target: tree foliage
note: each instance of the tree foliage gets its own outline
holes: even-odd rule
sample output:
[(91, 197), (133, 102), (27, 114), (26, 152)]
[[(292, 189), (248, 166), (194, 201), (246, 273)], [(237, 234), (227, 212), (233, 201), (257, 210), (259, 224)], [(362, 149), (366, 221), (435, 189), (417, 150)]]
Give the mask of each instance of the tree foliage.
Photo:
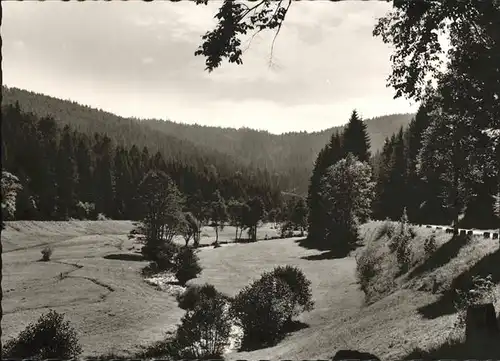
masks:
[(177, 328), (174, 344), (178, 351), (178, 356), (183, 359), (220, 359), (223, 354), (225, 348), (230, 342), (229, 338), (231, 330), (232, 321), (228, 311), (228, 305), (227, 300), (222, 296), (217, 294), (212, 297), (207, 297), (203, 295), (192, 310), (188, 310), (181, 320), (181, 325)]
[(232, 304), (232, 313), (235, 317), (239, 326), (242, 327), (244, 334), (242, 342), (244, 347), (262, 346), (269, 346), (274, 344), (283, 336), (283, 332), (286, 324), (291, 318), (294, 310), (293, 297), (292, 291), (286, 282), (269, 274), (263, 274), (261, 278), (250, 285), (242, 289), (235, 297)]
[(324, 232), (332, 248), (336, 248), (340, 250), (347, 250), (352, 248), (358, 240), (358, 226), (360, 222), (365, 222), (368, 218), (371, 212), (371, 205), (374, 194), (374, 183), (372, 179), (371, 167), (367, 164), (359, 161), (356, 157), (349, 153), (346, 158), (341, 160), (329, 168), (321, 183), (320, 192), (325, 211), (330, 221), (324, 225)]
[(149, 171), (139, 185), (138, 193), (141, 200), (142, 222), (145, 239), (145, 246), (144, 252), (154, 259), (154, 255), (161, 247), (166, 242), (171, 242), (174, 236), (179, 233), (182, 217), (182, 200), (180, 192), (170, 178), (164, 172), (158, 171)]
[(219, 230), (223, 229), (228, 219), (228, 213), (226, 203), (224, 199), (220, 193), (217, 189), (213, 194), (212, 198), (212, 202), (210, 203), (210, 207), (208, 211), (210, 220), (212, 226), (216, 232), (216, 239), (215, 243), (218, 244), (219, 238)]
[(2, 357), (9, 358), (35, 359), (40, 360), (49, 358), (70, 359), (78, 357), (82, 351), (75, 330), (67, 320), (64, 320), (64, 315), (51, 310), (47, 313), (42, 315), (36, 322), (30, 324), (15, 338), (9, 340), (3, 344)]

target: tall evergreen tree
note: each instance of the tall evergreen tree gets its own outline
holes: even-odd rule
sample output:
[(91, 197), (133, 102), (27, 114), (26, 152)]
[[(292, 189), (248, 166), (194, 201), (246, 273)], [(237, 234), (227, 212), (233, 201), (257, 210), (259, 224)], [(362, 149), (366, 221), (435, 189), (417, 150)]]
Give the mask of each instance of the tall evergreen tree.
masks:
[(379, 176), (376, 189), (378, 193), (376, 209), (378, 218), (389, 218), (393, 220), (399, 219), (405, 206), (407, 197), (406, 190), (406, 172), (407, 168), (406, 164), (404, 134), (401, 128), (397, 135), (393, 135), (390, 140), (384, 147), (382, 154), (383, 167)]
[(77, 164), (79, 178), (78, 179), (78, 193), (79, 199), (83, 202), (93, 202), (94, 200), (93, 178), (94, 164), (91, 152), (90, 140), (87, 136), (81, 135), (78, 138), (78, 142), (75, 156)]
[(136, 191), (133, 187), (132, 174), (131, 174), (128, 156), (128, 152), (121, 146), (116, 149), (114, 160), (115, 176), (115, 204), (114, 217), (117, 219), (126, 219), (131, 212), (132, 198)]
[(94, 150), (96, 154), (96, 165), (94, 179), (94, 192), (96, 211), (110, 217), (114, 214), (114, 186), (113, 163), (113, 157), (114, 159), (112, 140), (107, 136), (100, 136), (96, 135)]
[(57, 211), (59, 219), (65, 220), (76, 215), (77, 192), (78, 184), (78, 172), (77, 163), (75, 159), (75, 153), (72, 135), (69, 126), (65, 126), (63, 130), (61, 139), (58, 150), (56, 170), (57, 176)]
[(367, 130), (366, 125), (363, 121), (355, 109), (353, 111), (346, 127), (343, 133), (343, 150), (344, 154), (352, 153), (355, 156), (362, 162), (368, 162), (370, 159), (370, 139)]
[(326, 222), (329, 222), (321, 201), (320, 188), (321, 180), (326, 173), (326, 169), (340, 160), (344, 155), (341, 135), (338, 132), (331, 135), (330, 141), (320, 152), (316, 160), (309, 185), (309, 189), (307, 197), (308, 219), (308, 231), (307, 238), (313, 243), (322, 243), (325, 239), (325, 235), (324, 231)]
[(427, 102), (423, 102), (420, 106), (414, 118), (410, 123), (407, 132), (408, 143), (407, 146), (407, 175), (408, 179), (407, 194), (407, 213), (410, 222), (421, 223), (425, 222), (425, 216), (421, 211), (421, 207), (426, 199), (425, 190), (425, 185), (417, 171), (418, 155), (422, 147), (423, 135), (425, 131), (431, 123), (431, 119), (429, 113), (432, 109), (432, 105)]
[(56, 164), (58, 136), (57, 127), (55, 121), (49, 117), (45, 117), (40, 120), (37, 125), (37, 130), (39, 135), (37, 155), (39, 158), (37, 163), (33, 165), (36, 170), (31, 175), (31, 184), (38, 196), (38, 206), (40, 214), (44, 220), (56, 219), (57, 182), (56, 177)]

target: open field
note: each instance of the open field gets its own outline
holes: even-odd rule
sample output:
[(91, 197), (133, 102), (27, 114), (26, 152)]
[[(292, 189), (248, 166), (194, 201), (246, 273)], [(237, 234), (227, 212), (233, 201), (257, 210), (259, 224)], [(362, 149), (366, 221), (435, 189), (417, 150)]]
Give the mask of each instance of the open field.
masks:
[[(129, 260), (111, 259), (104, 257), (121, 254), (134, 255), (140, 247), (126, 237), (133, 225), (129, 221), (107, 221), (95, 222), (75, 221), (71, 222), (10, 222), (2, 233), (3, 257), (3, 317), (2, 324), (4, 339), (14, 336), (42, 313), (51, 308), (65, 313), (78, 332), (86, 356), (129, 350), (133, 354), (139, 344), (148, 344), (163, 337), (165, 331), (174, 330), (184, 311), (179, 308), (173, 296), (159, 290), (143, 281), (139, 271), (147, 262), (135, 260), (129, 255)], [(312, 283), (313, 295), (316, 305), (312, 312), (304, 314), (298, 319), (309, 326), (287, 336), (278, 346), (246, 353), (234, 352), (228, 355), (227, 359), (296, 359), (331, 358), (339, 348), (352, 348), (371, 352), (386, 360), (399, 359), (417, 346), (426, 347), (442, 343), (447, 336), (455, 316), (445, 313), (432, 318), (420, 311), (442, 298), (440, 294), (433, 294), (424, 287), (427, 279), (432, 276), (442, 278), (442, 287), (446, 288), (454, 277), (472, 267), (488, 268), (487, 262), (498, 260), (498, 241), (476, 238), (453, 254), (453, 259), (439, 262), (436, 267), (423, 270), (420, 277), (398, 279), (394, 293), (369, 306), (364, 305), (364, 296), (357, 285), (355, 275), (356, 262), (354, 256), (338, 259), (323, 258), (320, 251), (303, 249), (297, 242), (297, 238), (264, 241), (255, 243), (225, 245), (220, 248), (204, 247), (198, 252), (204, 272), (191, 283), (213, 283), (220, 291), (233, 295), (263, 272), (277, 265), (291, 264), (300, 267)], [(50, 262), (39, 262), (44, 244), (52, 244), (54, 251)], [(363, 225), (363, 233), (368, 241), (373, 240), (379, 223)], [(234, 238), (234, 229), (229, 227), (221, 235), (220, 241)], [(201, 243), (208, 244), (213, 242), (211, 230), (207, 229)], [(446, 245), (450, 237), (444, 234), (438, 237), (440, 246)], [(271, 237), (271, 229), (264, 228), (258, 231), (261, 239), (266, 232)], [(431, 231), (420, 227), (419, 234)]]

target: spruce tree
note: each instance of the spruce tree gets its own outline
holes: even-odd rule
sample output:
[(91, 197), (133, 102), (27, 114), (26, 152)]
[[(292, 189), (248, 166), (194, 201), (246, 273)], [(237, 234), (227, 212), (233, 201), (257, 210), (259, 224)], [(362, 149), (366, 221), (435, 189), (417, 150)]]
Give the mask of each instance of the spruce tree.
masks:
[(50, 220), (56, 218), (57, 183), (56, 176), (56, 163), (57, 153), (58, 131), (55, 121), (49, 117), (45, 117), (38, 122), (37, 127), (39, 138), (37, 145), (38, 149), (35, 156), (40, 158), (33, 166), (34, 171), (30, 174), (33, 186), (38, 196), (38, 206), (40, 214), (43, 220)]
[(320, 245), (325, 242), (325, 225), (328, 221), (327, 215), (323, 207), (321, 199), (320, 188), (321, 180), (325, 174), (327, 168), (337, 162), (343, 157), (342, 146), (342, 140), (339, 133), (334, 133), (331, 137), (330, 141), (319, 153), (315, 163), (310, 181), (308, 192), (307, 203), (309, 217), (308, 218), (308, 241), (313, 244)]
[(115, 210), (114, 217), (117, 219), (130, 219), (132, 209), (129, 207), (133, 204), (131, 199), (136, 191), (133, 187), (132, 176), (129, 163), (128, 152), (121, 146), (116, 149), (114, 161), (115, 173)]
[(114, 150), (111, 139), (105, 135), (103, 136), (96, 136), (96, 143), (94, 147), (94, 150), (96, 154), (96, 166), (94, 176), (94, 191), (96, 211), (112, 218), (114, 211), (114, 181), (113, 166)]
[(352, 114), (346, 127), (343, 133), (343, 151), (345, 155), (351, 153), (358, 158), (361, 162), (368, 162), (370, 159), (370, 141), (366, 126), (356, 110), (353, 110)]
[(77, 164), (75, 160), (75, 153), (71, 133), (69, 126), (65, 126), (63, 132), (58, 151), (56, 168), (57, 178), (57, 208), (58, 218), (62, 220), (66, 220), (70, 217), (74, 217), (76, 208), (77, 198), (78, 176), (78, 171)]

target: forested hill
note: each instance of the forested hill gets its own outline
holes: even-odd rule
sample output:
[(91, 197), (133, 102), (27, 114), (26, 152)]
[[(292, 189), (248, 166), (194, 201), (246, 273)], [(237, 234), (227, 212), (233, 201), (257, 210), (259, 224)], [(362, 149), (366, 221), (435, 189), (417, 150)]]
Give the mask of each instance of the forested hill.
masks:
[[(293, 132), (277, 135), (264, 131), (259, 131), (247, 128), (236, 129), (184, 124), (168, 121), (152, 119), (148, 119), (143, 122), (158, 130), (209, 148), (216, 149), (225, 153), (235, 155), (244, 162), (251, 164), (268, 165), (275, 169), (288, 168), (301, 161), (310, 164), (314, 161), (321, 148), (327, 143), (334, 132), (343, 130), (344, 126), (333, 127), (319, 132)], [(373, 118), (365, 120), (370, 137), (372, 154), (382, 149), (385, 139), (398, 132), (401, 127), (405, 128), (415, 114), (392, 114)]]
[[(18, 101), (22, 109), (40, 116), (49, 115), (59, 122), (70, 125), (75, 129), (87, 134), (106, 133), (117, 143), (126, 146), (148, 147), (151, 152), (159, 151), (167, 158), (179, 159), (188, 164), (202, 162), (198, 166), (213, 164), (217, 170), (224, 169), (228, 171), (247, 168), (268, 172), (272, 183), (283, 190), (305, 195), (314, 162), (319, 151), (328, 141), (333, 132), (343, 127), (338, 127), (312, 133), (300, 132), (275, 135), (267, 132), (248, 129), (237, 129), (181, 124), (169, 121), (155, 120), (142, 120), (122, 117), (73, 102), (14, 88), (2, 87), (2, 104), (13, 104)], [(366, 120), (367, 129), (371, 139), (372, 153), (381, 149), (385, 138), (398, 131), (401, 126), (406, 127), (412, 117), (411, 113), (385, 116)]]

